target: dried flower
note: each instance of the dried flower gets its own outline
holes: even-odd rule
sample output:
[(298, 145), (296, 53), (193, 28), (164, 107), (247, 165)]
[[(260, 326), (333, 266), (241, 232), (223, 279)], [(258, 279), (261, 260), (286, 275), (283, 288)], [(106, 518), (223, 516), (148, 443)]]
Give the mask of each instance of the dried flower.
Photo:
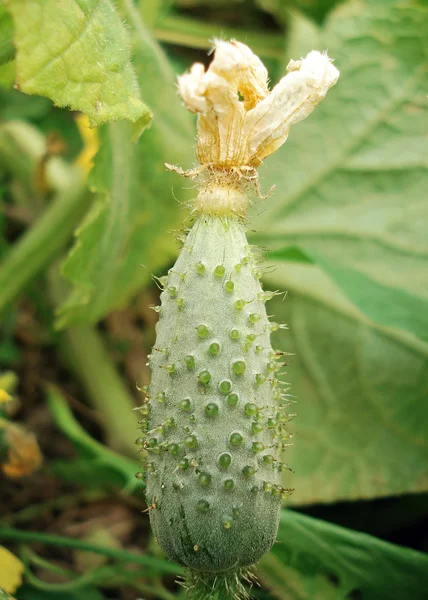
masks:
[(215, 57), (206, 72), (203, 64), (195, 63), (188, 73), (178, 78), (179, 92), (189, 110), (198, 114), (198, 133), (196, 154), (200, 164), (215, 167), (257, 167), (265, 157), (272, 153), (286, 141), (291, 126), (307, 117), (325, 96), (329, 88), (336, 83), (339, 73), (328, 56), (313, 50), (302, 60), (290, 62), (287, 68), (288, 73), (270, 92), (268, 86), (268, 73), (261, 61), (246, 45), (236, 41), (225, 42), (217, 39), (214, 43)]

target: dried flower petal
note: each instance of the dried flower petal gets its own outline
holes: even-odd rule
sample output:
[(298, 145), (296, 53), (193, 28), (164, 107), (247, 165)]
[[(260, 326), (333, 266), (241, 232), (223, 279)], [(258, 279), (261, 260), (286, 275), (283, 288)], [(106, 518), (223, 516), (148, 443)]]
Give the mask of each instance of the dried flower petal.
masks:
[(287, 68), (288, 73), (274, 88), (266, 100), (260, 102), (248, 118), (247, 130), (252, 131), (250, 149), (252, 156), (251, 160), (260, 162), (267, 156), (272, 153), (286, 141), (291, 126), (306, 118), (325, 96), (327, 92), (337, 81), (339, 73), (326, 54), (322, 54), (316, 51), (311, 51), (306, 58), (299, 61), (290, 61)]
[(215, 56), (213, 61), (209, 68), (210, 71), (227, 80), (233, 90), (240, 93), (244, 102), (244, 109), (249, 110), (268, 95), (269, 91), (268, 86), (268, 73), (265, 67), (261, 61), (246, 45), (234, 40), (228, 42), (217, 40), (215, 42)]

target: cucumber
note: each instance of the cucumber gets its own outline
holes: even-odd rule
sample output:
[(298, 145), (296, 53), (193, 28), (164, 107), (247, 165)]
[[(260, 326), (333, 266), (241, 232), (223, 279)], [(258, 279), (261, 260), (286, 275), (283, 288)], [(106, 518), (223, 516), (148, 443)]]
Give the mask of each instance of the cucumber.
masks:
[[(328, 57), (314, 51), (304, 60), (290, 63), (290, 72), (268, 96), (266, 69), (248, 48), (237, 42), (216, 42), (216, 56), (207, 73), (199, 64), (179, 80), (180, 93), (188, 107), (199, 114), (196, 154), (202, 166), (189, 173), (172, 166), (182, 175), (198, 179), (200, 189), (194, 208), (195, 219), (175, 264), (163, 280), (155, 345), (149, 359), (152, 375), (146, 401), (141, 408), (143, 434), (139, 441), (145, 456), (146, 492), (151, 524), (155, 536), (168, 558), (187, 568), (188, 598), (194, 600), (240, 598), (246, 594), (242, 579), (251, 580), (251, 567), (271, 548), (276, 539), (282, 499), (290, 492), (280, 484), (280, 473), (286, 466), (280, 461), (280, 452), (289, 442), (286, 393), (277, 376), (283, 354), (273, 349), (269, 337), (280, 325), (268, 321), (265, 303), (275, 294), (262, 290), (259, 251), (249, 246), (244, 230), (249, 188), (259, 195), (256, 166), (286, 140), (290, 124), (307, 116), (339, 76)], [(238, 90), (245, 101), (239, 101)]]
[(276, 538), (282, 497), (288, 492), (280, 485), (279, 447), (289, 436), (283, 429), (288, 416), (281, 408), (282, 391), (276, 375), (281, 355), (273, 350), (269, 340), (272, 326), (267, 317), (265, 303), (273, 294), (261, 290), (259, 257), (248, 244), (241, 219), (233, 216), (217, 217), (201, 214), (190, 231), (176, 263), (169, 272), (161, 298), (155, 346), (150, 357), (151, 370), (149, 429), (143, 445), (147, 453), (147, 499), (151, 524), (156, 538), (169, 558), (179, 564), (204, 573), (233, 573), (253, 564), (270, 549)]
[(147, 499), (154, 509), (149, 512), (155, 537), (172, 560), (196, 569), (218, 572), (253, 564), (271, 548), (277, 533), (282, 489), (279, 484), (278, 438), (282, 425), (276, 399), (281, 395), (275, 374), (278, 356), (270, 344), (271, 325), (266, 314), (264, 293), (259, 281), (259, 266), (246, 238), (243, 225), (237, 217), (221, 218), (201, 215), (196, 221), (174, 266), (170, 271), (162, 296), (156, 343), (149, 361), (152, 370), (150, 426), (147, 448), (150, 457), (147, 481)]

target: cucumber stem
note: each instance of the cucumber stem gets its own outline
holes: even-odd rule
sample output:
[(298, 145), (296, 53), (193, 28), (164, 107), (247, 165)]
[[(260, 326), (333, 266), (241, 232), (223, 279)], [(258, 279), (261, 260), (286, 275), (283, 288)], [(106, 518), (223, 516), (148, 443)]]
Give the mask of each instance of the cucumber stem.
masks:
[(236, 215), (245, 216), (248, 204), (248, 199), (244, 189), (239, 189), (238, 184), (228, 185), (220, 185), (210, 182), (200, 190), (195, 203), (195, 210), (209, 215), (215, 215), (219, 217)]
[(251, 586), (256, 580), (254, 573), (250, 568), (243, 568), (236, 571), (217, 573), (207, 573), (190, 569), (186, 569), (184, 582), (182, 584), (185, 588), (187, 592), (187, 600), (249, 600), (251, 597), (242, 581), (246, 581)]

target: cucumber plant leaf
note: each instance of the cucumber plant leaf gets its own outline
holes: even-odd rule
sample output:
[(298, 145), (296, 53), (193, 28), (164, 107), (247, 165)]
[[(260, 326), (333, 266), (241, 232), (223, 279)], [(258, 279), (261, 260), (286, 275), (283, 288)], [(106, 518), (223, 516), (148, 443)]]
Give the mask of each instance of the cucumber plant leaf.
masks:
[[(311, 598), (350, 598), (357, 594), (363, 600), (401, 600), (406, 596), (422, 600), (425, 596), (428, 583), (428, 555), (411, 549), (385, 542), (367, 534), (351, 530), (289, 510), (282, 510), (278, 540), (270, 554), (261, 560), (258, 566), (264, 579), (283, 590), (290, 586), (290, 580), (287, 575), (294, 575), (291, 584), (294, 584), (291, 597), (300, 600)], [(322, 595), (312, 595), (311, 591), (317, 587), (323, 591)], [(336, 594), (332, 593), (331, 579), (337, 581)], [(323, 575), (334, 577), (325, 580), (321, 589), (320, 580)], [(282, 598), (290, 598), (289, 594)]]
[(151, 118), (150, 109), (142, 102), (131, 59), (130, 43), (128, 33), (111, 0), (75, 0), (59, 3), (55, 0), (8, 0), (7, 6), (13, 18), (15, 32), (17, 85), (22, 92), (49, 97), (57, 106), (80, 110), (88, 115), (92, 127), (106, 122), (127, 119), (134, 124), (133, 138), (138, 137)]
[(427, 320), (426, 315), (428, 308), (427, 301), (399, 287), (391, 287), (383, 284), (372, 277), (366, 275), (359, 270), (343, 264), (340, 260), (332, 259), (317, 251), (302, 249), (298, 246), (289, 246), (271, 253), (268, 258), (280, 260), (317, 264), (339, 285), (353, 303), (363, 311), (374, 322), (387, 327), (393, 326), (400, 329), (407, 330), (428, 342)]
[[(288, 56), (298, 57), (316, 46), (328, 49), (341, 73), (338, 84), (310, 118), (291, 131), (288, 141), (260, 170), (266, 188), (274, 182), (277, 189), (262, 209), (255, 207), (257, 234), (252, 240), (274, 250), (296, 247), (316, 261), (362, 312), (379, 324), (408, 331), (424, 340), (428, 340), (428, 205), (425, 198), (428, 181), (428, 101), (426, 90), (428, 71), (427, 6), (383, 0), (375, 3), (350, 0), (331, 12), (324, 27), (302, 39), (292, 34)], [(299, 16), (291, 19), (291, 31), (308, 33), (310, 29), (299, 26)]]
[[(58, 326), (62, 327), (77, 321), (96, 322), (114, 308), (125, 304), (156, 271), (162, 267), (176, 252), (176, 244), (172, 236), (165, 236), (165, 231), (181, 224), (182, 216), (179, 203), (172, 193), (173, 187), (181, 188), (177, 175), (166, 171), (165, 161), (189, 164), (192, 154), (192, 140), (193, 130), (190, 117), (180, 103), (174, 91), (174, 74), (164, 54), (146, 31), (136, 10), (131, 7), (127, 16), (131, 25), (135, 49), (134, 56), (139, 81), (151, 81), (146, 96), (154, 110), (155, 118), (152, 126), (136, 145), (129, 144), (129, 126), (125, 123), (108, 124), (100, 133), (101, 145), (89, 183), (96, 195), (94, 204), (77, 232), (76, 242), (63, 266), (63, 273), (74, 285), (68, 298), (59, 310)], [(180, 201), (185, 197), (180, 191)]]
[(404, 332), (381, 327), (370, 322), (317, 267), (289, 262), (282, 265), (270, 276), (272, 285), (290, 291), (285, 301), (273, 300), (269, 308), (275, 319), (289, 324), (289, 331), (278, 332), (275, 346), (292, 353), (286, 378), (291, 384), (291, 392), (297, 399), (297, 405), (290, 410), (297, 413), (295, 443), (283, 456), (296, 473), (284, 475), (284, 486), (296, 488), (289, 500), (298, 504), (372, 498), (428, 490), (428, 424), (425, 416), (428, 387), (428, 345)]

